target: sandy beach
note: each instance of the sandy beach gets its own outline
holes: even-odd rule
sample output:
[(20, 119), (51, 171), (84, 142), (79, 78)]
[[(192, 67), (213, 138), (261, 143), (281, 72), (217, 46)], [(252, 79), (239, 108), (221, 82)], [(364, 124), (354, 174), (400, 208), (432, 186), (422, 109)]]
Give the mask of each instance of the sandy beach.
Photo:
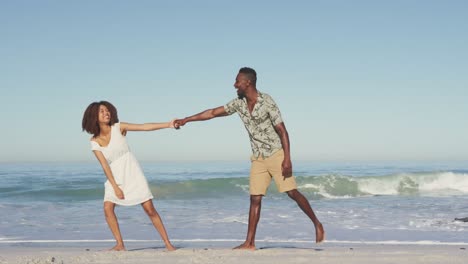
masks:
[(139, 247), (129, 247), (127, 252), (106, 252), (99, 249), (87, 247), (37, 247), (9, 246), (0, 248), (0, 263), (33, 263), (37, 264), (56, 263), (72, 264), (85, 263), (153, 263), (167, 263), (171, 264), (180, 263), (221, 263), (225, 264), (250, 263), (352, 263), (359, 264), (374, 263), (397, 263), (401, 264), (434, 263), (465, 263), (468, 258), (468, 252), (464, 246), (416, 245), (335, 245), (331, 246), (321, 246), (305, 248), (293, 247), (268, 247), (252, 251), (240, 251), (227, 248), (182, 248), (174, 252), (166, 252), (163, 248)]

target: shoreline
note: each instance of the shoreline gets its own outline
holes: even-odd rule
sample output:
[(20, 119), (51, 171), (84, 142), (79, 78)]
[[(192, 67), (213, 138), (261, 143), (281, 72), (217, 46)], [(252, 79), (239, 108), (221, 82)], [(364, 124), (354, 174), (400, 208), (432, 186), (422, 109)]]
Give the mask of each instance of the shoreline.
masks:
[[(314, 241), (310, 240), (273, 239), (257, 239), (256, 241), (257, 245), (265, 244), (269, 245), (288, 246), (286, 245), (307, 246), (325, 246), (330, 245), (337, 246), (348, 245), (371, 246), (375, 245), (412, 246), (464, 246), (468, 247), (468, 242), (456, 241), (435, 241), (429, 240), (407, 241), (394, 240), (374, 241), (354, 240), (356, 241), (344, 240), (327, 240), (323, 243), (318, 244)], [(13, 246), (18, 244), (29, 245), (30, 247), (34, 247), (34, 245), (48, 245), (52, 246), (63, 245), (61, 246), (68, 245), (72, 247), (87, 243), (91, 245), (102, 244), (111, 244), (116, 241), (113, 239), (102, 239), (98, 240), (88, 239), (52, 240), (48, 239), (44, 240), (11, 240), (4, 238), (0, 238), (0, 248), (4, 247)], [(244, 239), (171, 239), (172, 243), (189, 244), (191, 246), (198, 245), (202, 247), (206, 246), (210, 247), (219, 248), (215, 245), (220, 245), (220, 247), (225, 247), (229, 244), (243, 243)], [(126, 244), (162, 244), (161, 240), (151, 239), (123, 239)]]

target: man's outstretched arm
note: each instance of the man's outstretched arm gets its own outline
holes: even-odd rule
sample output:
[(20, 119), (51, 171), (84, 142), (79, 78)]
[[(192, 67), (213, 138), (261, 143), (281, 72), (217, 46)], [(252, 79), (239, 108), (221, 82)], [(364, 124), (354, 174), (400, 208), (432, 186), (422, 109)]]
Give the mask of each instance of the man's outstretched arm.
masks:
[(215, 108), (206, 110), (197, 114), (187, 117), (183, 119), (179, 119), (175, 120), (175, 126), (176, 128), (182, 126), (183, 126), (188, 122), (199, 121), (203, 121), (211, 119), (216, 117), (220, 117), (230, 115), (225, 111), (224, 106), (222, 106)]

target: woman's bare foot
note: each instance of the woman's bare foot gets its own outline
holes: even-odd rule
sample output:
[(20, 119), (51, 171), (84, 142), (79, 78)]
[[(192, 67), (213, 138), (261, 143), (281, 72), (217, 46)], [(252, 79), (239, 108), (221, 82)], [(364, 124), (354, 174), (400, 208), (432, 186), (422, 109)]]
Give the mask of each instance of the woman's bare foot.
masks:
[(122, 245), (117, 245), (112, 248), (107, 250), (110, 251), (126, 251), (126, 248)]
[(246, 242), (244, 242), (244, 243), (232, 249), (247, 250), (252, 250), (252, 251), (256, 250), (255, 245), (251, 245)]
[(178, 249), (171, 244), (167, 244), (169, 245), (166, 245), (166, 249), (169, 251), (174, 251)]
[(325, 239), (325, 232), (322, 224), (320, 223), (319, 223), (316, 228), (316, 243), (320, 243), (324, 241)]

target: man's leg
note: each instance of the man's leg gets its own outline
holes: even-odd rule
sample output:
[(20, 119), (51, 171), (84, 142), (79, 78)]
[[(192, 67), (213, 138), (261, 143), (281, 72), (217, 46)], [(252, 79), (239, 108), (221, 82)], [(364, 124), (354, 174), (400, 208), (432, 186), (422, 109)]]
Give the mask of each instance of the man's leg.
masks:
[(234, 248), (235, 249), (242, 249), (255, 250), (255, 237), (258, 221), (259, 223), (261, 207), (262, 195), (251, 195), (250, 198), (250, 205), (249, 218), (247, 235), (246, 240), (244, 243)]
[(311, 220), (314, 223), (316, 232), (316, 242), (319, 243), (323, 241), (325, 237), (325, 233), (322, 225), (316, 216), (310, 205), (308, 201), (297, 189), (297, 185), (294, 176), (289, 177), (285, 178), (282, 173), (282, 163), (284, 159), (284, 151), (280, 150), (271, 156), (267, 161), (268, 170), (273, 177), (277, 186), (279, 192), (286, 192), (290, 198), (296, 201), (298, 205), (302, 210)]
[(325, 238), (325, 232), (323, 228), (323, 226), (316, 216), (308, 201), (297, 189), (294, 189), (290, 191), (287, 191), (288, 196), (292, 199), (295, 200), (298, 205), (301, 209), (310, 219), (314, 224), (316, 233), (316, 242), (318, 243), (322, 242)]
[(247, 235), (246, 240), (244, 243), (234, 248), (235, 249), (242, 249), (255, 250), (255, 236), (258, 222), (260, 218), (261, 204), (263, 196), (266, 194), (267, 189), (271, 182), (271, 177), (264, 163), (264, 159), (260, 158), (257, 159), (251, 158), (251, 166), (249, 182), (250, 202), (249, 218)]

